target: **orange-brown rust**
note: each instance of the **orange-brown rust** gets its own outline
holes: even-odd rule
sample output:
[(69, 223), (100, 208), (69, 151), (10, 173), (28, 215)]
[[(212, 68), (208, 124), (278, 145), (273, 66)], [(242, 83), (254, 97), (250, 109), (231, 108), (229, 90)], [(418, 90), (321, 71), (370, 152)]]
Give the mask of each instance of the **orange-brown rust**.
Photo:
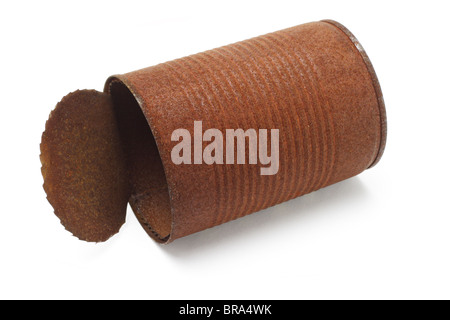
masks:
[[(108, 79), (104, 91), (112, 97), (116, 128), (126, 158), (123, 162), (128, 171), (120, 170), (121, 190), (126, 190), (115, 204), (123, 210), (124, 193), (128, 196), (131, 207), (150, 236), (163, 243), (197, 232), (302, 195), (351, 177), (374, 165), (382, 155), (386, 139), (386, 116), (380, 87), (373, 68), (366, 54), (354, 36), (339, 23), (327, 20), (298, 26)], [(189, 130), (193, 137), (193, 121), (202, 121), (204, 131), (213, 127), (223, 132), (227, 129), (280, 129), (279, 170), (276, 175), (260, 175), (261, 165), (237, 164), (173, 164), (170, 153), (176, 142), (171, 141), (172, 131), (182, 128)], [(57, 189), (66, 187), (46, 178), (47, 194), (60, 195)], [(95, 194), (78, 194), (75, 186), (66, 190), (87, 201), (96, 198)], [(59, 147), (54, 143), (44, 148), (43, 154), (54, 154)], [(83, 226), (89, 229), (89, 216), (83, 214)], [(70, 167), (55, 170), (59, 175), (68, 174)], [(76, 209), (72, 209), (59, 216), (77, 215)], [(99, 188), (108, 183), (107, 177), (98, 183)], [(78, 234), (84, 230), (68, 227), (73, 232)], [(81, 153), (77, 159), (82, 162), (85, 156)], [(59, 205), (55, 199), (52, 203), (57, 210)], [(120, 152), (113, 148), (106, 152)], [(64, 139), (71, 140), (69, 133)], [(90, 153), (86, 159), (93, 160)]]
[(42, 173), (44, 177), (44, 186), (47, 196), (62, 224), (77, 237), (82, 240), (94, 242), (100, 242), (105, 241), (118, 232), (125, 221), (126, 206), (129, 195), (125, 163), (110, 96), (106, 94), (90, 90), (85, 90), (72, 93), (63, 98), (52, 112), (46, 124), (41, 143), (41, 153)]

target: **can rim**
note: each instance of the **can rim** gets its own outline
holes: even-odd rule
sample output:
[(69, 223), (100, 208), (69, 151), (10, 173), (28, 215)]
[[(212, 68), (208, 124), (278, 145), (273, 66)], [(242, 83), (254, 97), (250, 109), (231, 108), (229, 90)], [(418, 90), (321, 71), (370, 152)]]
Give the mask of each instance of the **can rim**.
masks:
[(357, 38), (353, 34), (351, 31), (337, 21), (327, 19), (320, 22), (322, 22), (330, 24), (336, 27), (342, 31), (353, 43), (358, 50), (364, 62), (371, 77), (373, 85), (377, 99), (380, 117), (380, 141), (378, 151), (374, 161), (370, 164), (368, 168), (375, 166), (380, 160), (384, 152), (386, 144), (387, 134), (387, 120), (385, 104), (380, 84), (377, 76), (373, 66), (365, 50)]

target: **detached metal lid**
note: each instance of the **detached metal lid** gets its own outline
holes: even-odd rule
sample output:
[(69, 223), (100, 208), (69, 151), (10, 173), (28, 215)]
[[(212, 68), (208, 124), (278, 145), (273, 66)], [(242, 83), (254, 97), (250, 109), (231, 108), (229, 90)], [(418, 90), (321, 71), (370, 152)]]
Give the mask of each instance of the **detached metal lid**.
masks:
[(82, 90), (71, 93), (63, 98), (51, 113), (42, 136), (40, 160), (42, 164), (42, 172), (44, 179), (44, 188), (47, 194), (47, 198), (66, 229), (79, 239), (91, 242), (100, 242), (105, 241), (118, 232), (125, 221), (127, 205), (130, 194), (130, 189), (127, 179), (125, 157), (123, 152), (111, 97), (107, 94), (91, 90)]

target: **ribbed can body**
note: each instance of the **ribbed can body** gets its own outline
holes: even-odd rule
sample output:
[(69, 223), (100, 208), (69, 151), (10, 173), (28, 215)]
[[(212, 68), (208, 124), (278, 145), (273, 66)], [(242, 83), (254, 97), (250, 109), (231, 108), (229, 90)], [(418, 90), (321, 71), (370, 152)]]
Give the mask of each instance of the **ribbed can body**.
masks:
[[(159, 200), (145, 185), (137, 186), (131, 200), (133, 208), (149, 233), (158, 240), (165, 242), (232, 220), (316, 190), (356, 175), (378, 161), (384, 147), (386, 122), (381, 92), (371, 65), (360, 46), (342, 26), (331, 22), (316, 22), (298, 26), (111, 78), (107, 82), (106, 91), (110, 91), (114, 83), (121, 82), (130, 90), (143, 112), (155, 141), (161, 165), (156, 164), (153, 171), (160, 170), (167, 183), (168, 204), (156, 209), (151, 203)], [(173, 164), (171, 152), (176, 142), (171, 140), (172, 133), (179, 128), (188, 129), (194, 137), (194, 121), (202, 121), (203, 131), (213, 128), (224, 132), (228, 129), (279, 129), (279, 168), (277, 174), (261, 175), (261, 165), (241, 164)], [(169, 234), (159, 234), (152, 229), (153, 210), (170, 210), (171, 220)], [(133, 185), (133, 179), (145, 179), (145, 172), (140, 177), (130, 178)]]

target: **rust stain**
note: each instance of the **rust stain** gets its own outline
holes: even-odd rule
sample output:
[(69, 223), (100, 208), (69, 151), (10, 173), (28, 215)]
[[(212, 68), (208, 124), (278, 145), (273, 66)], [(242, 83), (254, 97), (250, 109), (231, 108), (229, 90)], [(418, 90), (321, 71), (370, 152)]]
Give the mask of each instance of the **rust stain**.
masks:
[[(45, 182), (44, 187), (57, 215), (68, 230), (81, 239), (88, 241), (103, 241), (117, 232), (125, 219), (126, 204), (129, 203), (147, 233), (158, 242), (167, 243), (176, 239), (252, 213), (349, 178), (376, 164), (382, 156), (386, 141), (386, 113), (380, 86), (369, 58), (356, 38), (344, 26), (334, 21), (326, 20), (294, 27), (129, 73), (110, 77), (106, 82), (104, 93), (92, 91), (78, 91), (63, 99), (51, 115), (42, 138), (41, 157)], [(204, 129), (280, 129), (279, 172), (274, 175), (259, 175), (259, 165), (224, 165), (216, 164), (176, 165), (171, 160), (172, 132), (182, 127), (192, 131), (193, 122), (202, 120)]]

